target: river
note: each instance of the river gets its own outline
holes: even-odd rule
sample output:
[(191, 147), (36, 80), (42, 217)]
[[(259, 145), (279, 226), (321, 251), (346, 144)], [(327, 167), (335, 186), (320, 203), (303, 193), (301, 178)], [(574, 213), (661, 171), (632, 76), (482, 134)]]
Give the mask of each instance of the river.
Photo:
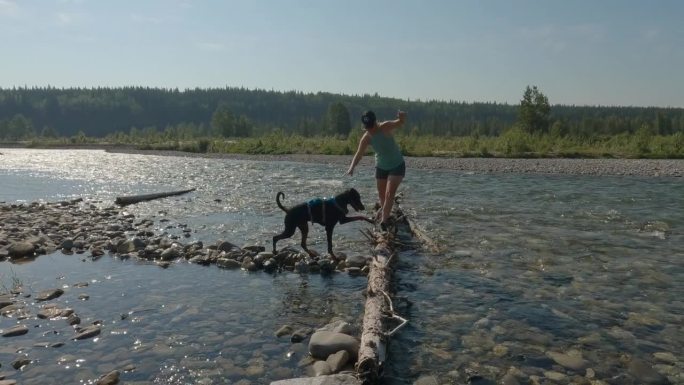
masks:
[[(546, 380), (567, 384), (580, 378), (608, 383), (640, 384), (657, 375), (668, 376), (672, 383), (684, 384), (684, 185), (680, 178), (475, 173), (409, 169), (404, 184), (402, 205), (442, 248), (434, 254), (410, 244), (398, 257), (395, 309), (410, 322), (391, 341), (384, 383), (407, 384), (432, 378), (438, 383), (497, 383), (503, 378), (516, 378), (522, 385)], [(71, 327), (59, 320), (30, 320), (31, 333), (2, 340), (0, 373), (23, 384), (91, 383), (107, 370), (131, 368), (120, 377), (125, 384), (258, 384), (307, 374), (298, 362), (306, 356), (306, 346), (273, 336), (281, 325), (316, 328), (339, 316), (359, 328), (363, 312), (365, 278), (343, 274), (249, 273), (177, 262), (165, 270), (143, 261), (102, 258), (92, 262), (57, 252), (23, 264), (0, 262), (0, 289), (18, 281), (35, 292), (58, 286), (67, 292), (56, 301), (77, 308), (84, 322), (103, 321), (103, 333), (96, 339), (67, 343), (59, 348), (43, 348), (40, 343), (61, 341)], [(274, 202), (277, 191), (285, 192), (285, 206), (315, 198), (330, 196), (348, 187), (358, 188), (367, 207), (376, 201), (372, 169), (361, 167), (352, 178), (342, 176), (346, 168), (339, 165), (112, 153), (96, 150), (44, 150), (2, 149), (0, 159), (0, 200), (9, 203), (61, 200), (82, 197), (110, 206), (115, 196), (196, 188), (192, 194), (128, 206), (127, 210), (138, 217), (167, 218), (193, 229), (187, 242), (227, 240), (239, 245), (256, 244), (269, 248), (271, 237), (282, 230), (283, 214)], [(370, 246), (358, 231), (370, 225), (355, 222), (335, 228), (335, 249), (350, 254), (368, 254)], [(309, 246), (325, 252), (325, 232), (318, 225), (310, 231)], [(9, 363), (22, 354), (33, 362), (15, 373)], [(0, 330), (14, 325), (17, 320), (1, 317)], [(278, 246), (298, 245), (299, 234)], [(89, 282), (85, 289), (72, 286), (77, 282)], [(91, 296), (86, 302), (77, 298), (83, 292)], [(579, 369), (566, 361), (583, 363)]]

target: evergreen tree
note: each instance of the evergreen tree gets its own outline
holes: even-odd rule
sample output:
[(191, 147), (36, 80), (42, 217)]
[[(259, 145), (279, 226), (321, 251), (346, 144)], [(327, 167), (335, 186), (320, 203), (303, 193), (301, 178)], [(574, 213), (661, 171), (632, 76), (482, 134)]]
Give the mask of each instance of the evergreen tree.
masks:
[(518, 122), (523, 129), (529, 133), (544, 133), (548, 132), (549, 122), (550, 106), (547, 97), (535, 86), (531, 87), (527, 86), (520, 104)]

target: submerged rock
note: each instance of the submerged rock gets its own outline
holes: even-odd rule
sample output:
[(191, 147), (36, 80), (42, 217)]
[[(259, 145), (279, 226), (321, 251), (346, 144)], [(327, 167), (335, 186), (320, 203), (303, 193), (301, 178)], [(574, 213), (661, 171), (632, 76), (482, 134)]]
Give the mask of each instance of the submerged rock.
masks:
[(118, 370), (114, 370), (100, 377), (96, 383), (96, 385), (115, 385), (119, 383), (120, 372)]
[(648, 363), (640, 359), (633, 358), (628, 365), (628, 372), (639, 380), (639, 384), (650, 385), (670, 385), (671, 383), (668, 378), (657, 371)]
[(562, 366), (573, 370), (579, 373), (584, 373), (589, 363), (580, 356), (572, 355), (550, 351), (545, 353), (549, 358), (553, 359), (556, 363)]
[(12, 361), (11, 365), (14, 369), (19, 370), (25, 366), (30, 364), (32, 361), (27, 357), (21, 357)]

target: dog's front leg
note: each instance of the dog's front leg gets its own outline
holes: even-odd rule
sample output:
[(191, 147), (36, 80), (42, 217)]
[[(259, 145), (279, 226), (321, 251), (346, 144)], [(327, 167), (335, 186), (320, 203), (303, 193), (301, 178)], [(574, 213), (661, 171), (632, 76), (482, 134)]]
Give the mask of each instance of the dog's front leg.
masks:
[(326, 225), (325, 229), (326, 229), (327, 246), (329, 255), (332, 257), (330, 258), (336, 259), (336, 256), (334, 255), (332, 243), (332, 238), (334, 227), (334, 225)]
[(342, 224), (350, 222), (362, 220), (371, 223), (375, 223), (373, 220), (364, 216), (353, 216), (349, 217), (345, 216), (341, 218), (340, 219), (340, 223)]

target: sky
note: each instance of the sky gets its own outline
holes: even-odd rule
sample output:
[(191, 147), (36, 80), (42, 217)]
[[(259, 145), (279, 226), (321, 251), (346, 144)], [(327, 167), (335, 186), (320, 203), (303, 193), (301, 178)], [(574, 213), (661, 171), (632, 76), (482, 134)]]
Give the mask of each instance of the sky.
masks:
[(535, 85), (549, 98), (550, 104), (684, 107), (684, 0), (233, 0), (0, 0), (0, 88), (17, 86), (96, 87), (140, 86), (176, 88), (240, 87), (281, 91), (327, 92), (351, 95), (373, 94), (404, 99), (518, 104), (527, 85)]

